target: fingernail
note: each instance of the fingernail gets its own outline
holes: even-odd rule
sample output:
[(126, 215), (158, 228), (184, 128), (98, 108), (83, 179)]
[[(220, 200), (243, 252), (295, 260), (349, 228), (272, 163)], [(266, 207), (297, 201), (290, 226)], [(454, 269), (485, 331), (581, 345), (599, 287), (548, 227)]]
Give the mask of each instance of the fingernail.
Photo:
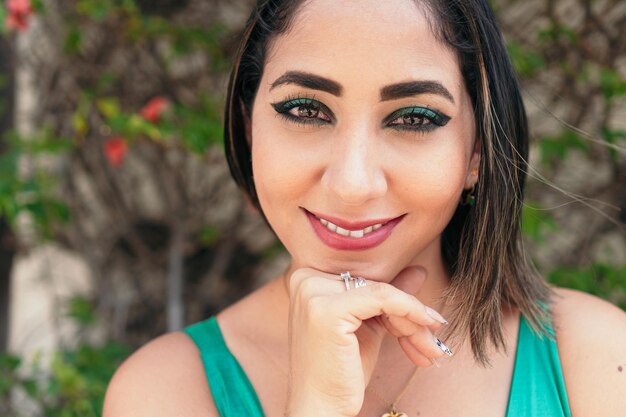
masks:
[(435, 342), (440, 349), (446, 354), (451, 357), (452, 355), (453, 357), (453, 353), (440, 339), (436, 338), (435, 341)]
[(426, 306), (425, 308), (428, 315), (432, 318), (440, 323), (445, 325), (449, 324), (447, 320), (436, 311), (430, 307)]
[(433, 358), (431, 358), (431, 362), (435, 367), (440, 368), (441, 366), (437, 359)]

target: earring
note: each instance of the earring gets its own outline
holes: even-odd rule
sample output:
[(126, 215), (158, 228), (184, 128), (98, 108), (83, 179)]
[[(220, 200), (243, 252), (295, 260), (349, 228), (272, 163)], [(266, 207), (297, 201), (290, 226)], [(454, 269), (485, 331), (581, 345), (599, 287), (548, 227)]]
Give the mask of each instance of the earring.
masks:
[[(461, 205), (466, 206), (472, 206), (474, 205), (476, 200), (475, 193), (476, 184), (475, 182), (472, 186), (464, 195), (461, 202)], [(478, 168), (473, 168), (470, 173), (472, 177), (478, 177)]]
[(461, 203), (461, 205), (466, 206), (472, 206), (474, 205), (476, 200), (475, 193), (475, 189), (476, 185), (473, 185), (471, 189), (467, 191)]

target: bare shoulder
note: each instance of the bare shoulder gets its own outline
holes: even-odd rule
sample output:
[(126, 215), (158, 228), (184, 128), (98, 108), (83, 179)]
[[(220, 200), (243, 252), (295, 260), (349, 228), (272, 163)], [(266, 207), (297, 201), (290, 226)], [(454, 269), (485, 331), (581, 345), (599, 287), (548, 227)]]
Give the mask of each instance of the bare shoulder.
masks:
[(557, 296), (554, 301), (554, 320), (557, 342), (570, 404), (573, 416), (602, 415), (621, 415), (626, 407), (626, 346), (626, 313), (617, 307), (595, 296), (569, 289), (556, 289)]
[(208, 417), (219, 416), (214, 404), (206, 379), (200, 354), (193, 341), (184, 332), (174, 332), (159, 337), (145, 345), (128, 358), (116, 372), (108, 386), (104, 404), (103, 417), (163, 417), (167, 416), (188, 417), (193, 416)]

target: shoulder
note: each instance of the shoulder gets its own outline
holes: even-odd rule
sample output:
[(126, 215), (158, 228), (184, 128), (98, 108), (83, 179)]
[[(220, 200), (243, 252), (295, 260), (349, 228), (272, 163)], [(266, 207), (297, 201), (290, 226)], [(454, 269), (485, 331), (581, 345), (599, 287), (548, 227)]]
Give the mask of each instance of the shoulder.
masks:
[(556, 295), (553, 305), (554, 322), (559, 354), (562, 365), (566, 388), (573, 415), (621, 415), (626, 407), (626, 336), (626, 313), (617, 307), (597, 297), (577, 291), (566, 289), (555, 289)]
[(134, 353), (119, 367), (108, 386), (105, 398), (103, 417), (143, 417), (178, 416), (182, 417), (195, 416), (209, 417), (218, 416), (206, 379), (200, 354), (193, 341), (184, 332), (173, 332), (154, 339)]

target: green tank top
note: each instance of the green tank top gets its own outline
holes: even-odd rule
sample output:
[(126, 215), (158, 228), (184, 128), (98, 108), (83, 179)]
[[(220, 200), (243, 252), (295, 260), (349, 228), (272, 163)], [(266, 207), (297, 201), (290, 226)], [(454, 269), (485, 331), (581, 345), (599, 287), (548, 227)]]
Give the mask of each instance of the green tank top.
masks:
[[(520, 315), (519, 334), (513, 375), (510, 388), (506, 417), (571, 417), (555, 339), (540, 336), (534, 332), (525, 318)], [(232, 354), (226, 345), (215, 316), (187, 327), (183, 331), (190, 336), (199, 349), (212, 395), (221, 417), (263, 417), (264, 415), (259, 399), (251, 383), (237, 360)], [(552, 329), (548, 328), (549, 333), (554, 336)]]

